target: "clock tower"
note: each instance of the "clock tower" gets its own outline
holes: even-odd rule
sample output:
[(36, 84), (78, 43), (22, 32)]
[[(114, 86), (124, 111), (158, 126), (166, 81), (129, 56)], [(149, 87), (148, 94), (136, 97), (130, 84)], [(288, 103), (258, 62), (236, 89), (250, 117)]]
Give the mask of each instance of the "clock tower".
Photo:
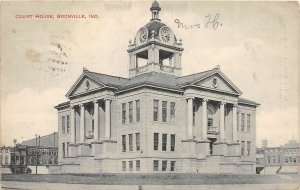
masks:
[(139, 29), (135, 37), (133, 43), (130, 39), (128, 48), (129, 58), (129, 78), (146, 73), (153, 72), (158, 72), (177, 76), (181, 76), (182, 71), (181, 64), (181, 57), (183, 49), (181, 39), (177, 40), (172, 30), (162, 22), (159, 17), (159, 13), (161, 9), (158, 3), (154, 1), (150, 9), (152, 13), (152, 17), (149, 23)]

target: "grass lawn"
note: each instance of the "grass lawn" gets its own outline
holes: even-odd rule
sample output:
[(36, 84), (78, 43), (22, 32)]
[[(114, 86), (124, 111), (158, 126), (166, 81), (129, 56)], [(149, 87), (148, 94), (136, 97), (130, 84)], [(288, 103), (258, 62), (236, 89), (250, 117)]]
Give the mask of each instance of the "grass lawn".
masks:
[(190, 185), (213, 184), (268, 184), (279, 183), (277, 184), (286, 183), (298, 183), (299, 177), (297, 174), (291, 175), (280, 176), (276, 175), (243, 175), (221, 174), (67, 174), (45, 175), (23, 174), (17, 175), (5, 174), (1, 176), (3, 181), (13, 181), (36, 182), (65, 183), (80, 184), (90, 184), (113, 185)]

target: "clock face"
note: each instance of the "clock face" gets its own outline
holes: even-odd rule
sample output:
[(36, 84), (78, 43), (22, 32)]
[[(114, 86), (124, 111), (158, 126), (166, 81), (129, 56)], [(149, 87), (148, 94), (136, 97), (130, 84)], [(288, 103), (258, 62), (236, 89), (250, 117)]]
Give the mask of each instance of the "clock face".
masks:
[(147, 34), (148, 36), (147, 31), (147, 29), (143, 28), (140, 30), (139, 39), (141, 43), (144, 43), (147, 39)]
[(170, 38), (170, 33), (168, 28), (164, 28), (161, 30), (161, 34), (159, 35), (161, 35), (161, 39), (165, 42), (169, 42)]

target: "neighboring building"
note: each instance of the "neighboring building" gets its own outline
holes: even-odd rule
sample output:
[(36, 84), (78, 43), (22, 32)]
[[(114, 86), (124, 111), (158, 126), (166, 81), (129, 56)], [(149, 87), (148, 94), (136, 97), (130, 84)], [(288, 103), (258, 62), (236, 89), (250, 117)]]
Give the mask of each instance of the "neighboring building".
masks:
[[(28, 166), (35, 166), (37, 165), (42, 166), (56, 164), (58, 163), (58, 152), (57, 154), (58, 148), (57, 146), (58, 142), (58, 135), (56, 131), (55, 133), (40, 137), (40, 138), (23, 141), (21, 144), (27, 148), (26, 151), (26, 162)], [(35, 163), (37, 159), (38, 163)]]
[(283, 172), (289, 173), (298, 172), (298, 169), (300, 161), (300, 153), (299, 148), (300, 150), (300, 144), (296, 142), (298, 141), (293, 140), (283, 146), (277, 147), (275, 147), (257, 148), (257, 151), (256, 162), (259, 167), (261, 167), (261, 174), (265, 173), (268, 174), (285, 173)]
[(11, 162), (10, 164), (11, 172), (15, 174), (18, 173), (16, 174), (22, 173), (26, 173), (27, 169), (26, 162), (26, 146), (20, 145), (21, 144), (17, 144), (16, 146), (12, 148), (11, 153)]
[(7, 147), (3, 146), (4, 147), (0, 147), (0, 168), (1, 174), (6, 173), (11, 173), (10, 170), (10, 166), (9, 168), (11, 161), (11, 147)]
[(191, 75), (181, 76), (182, 69), (181, 60), (183, 49), (181, 40), (177, 40), (171, 29), (162, 22), (159, 17), (160, 5), (155, 1), (150, 9), (152, 13), (152, 18), (149, 23), (139, 29), (134, 40), (129, 42), (129, 79), (92, 72), (84, 68), (83, 72), (66, 95), (69, 101), (56, 106), (58, 113), (59, 152), (58, 159), (59, 165), (51, 168), (57, 173), (139, 172), (144, 173), (189, 172), (210, 173), (255, 173), (256, 116), (256, 107), (260, 104), (240, 97), (242, 92), (218, 67)]
[(11, 159), (10, 166), (13, 173), (26, 173), (30, 172), (35, 171), (37, 167), (41, 168), (41, 166), (45, 166), (54, 165), (58, 163), (58, 149), (57, 144), (58, 140), (58, 136), (57, 132), (52, 134), (40, 137), (41, 138), (27, 140), (22, 142), (21, 144), (17, 144), (15, 148), (11, 148)]

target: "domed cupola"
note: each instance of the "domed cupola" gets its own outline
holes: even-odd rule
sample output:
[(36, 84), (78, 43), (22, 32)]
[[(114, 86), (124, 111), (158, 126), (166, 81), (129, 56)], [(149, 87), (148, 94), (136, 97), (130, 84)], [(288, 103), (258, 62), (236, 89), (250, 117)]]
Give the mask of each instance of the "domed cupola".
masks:
[(131, 77), (147, 72), (151, 71), (160, 72), (177, 75), (177, 76), (181, 75), (181, 65), (180, 61), (181, 53), (183, 50), (181, 40), (178, 42), (172, 30), (167, 25), (162, 22), (159, 17), (159, 13), (161, 9), (158, 2), (154, 1), (150, 9), (152, 16), (149, 23), (139, 29), (133, 41), (135, 42), (129, 41), (129, 45), (128, 52), (130, 56), (130, 69), (129, 73), (130, 77)]

